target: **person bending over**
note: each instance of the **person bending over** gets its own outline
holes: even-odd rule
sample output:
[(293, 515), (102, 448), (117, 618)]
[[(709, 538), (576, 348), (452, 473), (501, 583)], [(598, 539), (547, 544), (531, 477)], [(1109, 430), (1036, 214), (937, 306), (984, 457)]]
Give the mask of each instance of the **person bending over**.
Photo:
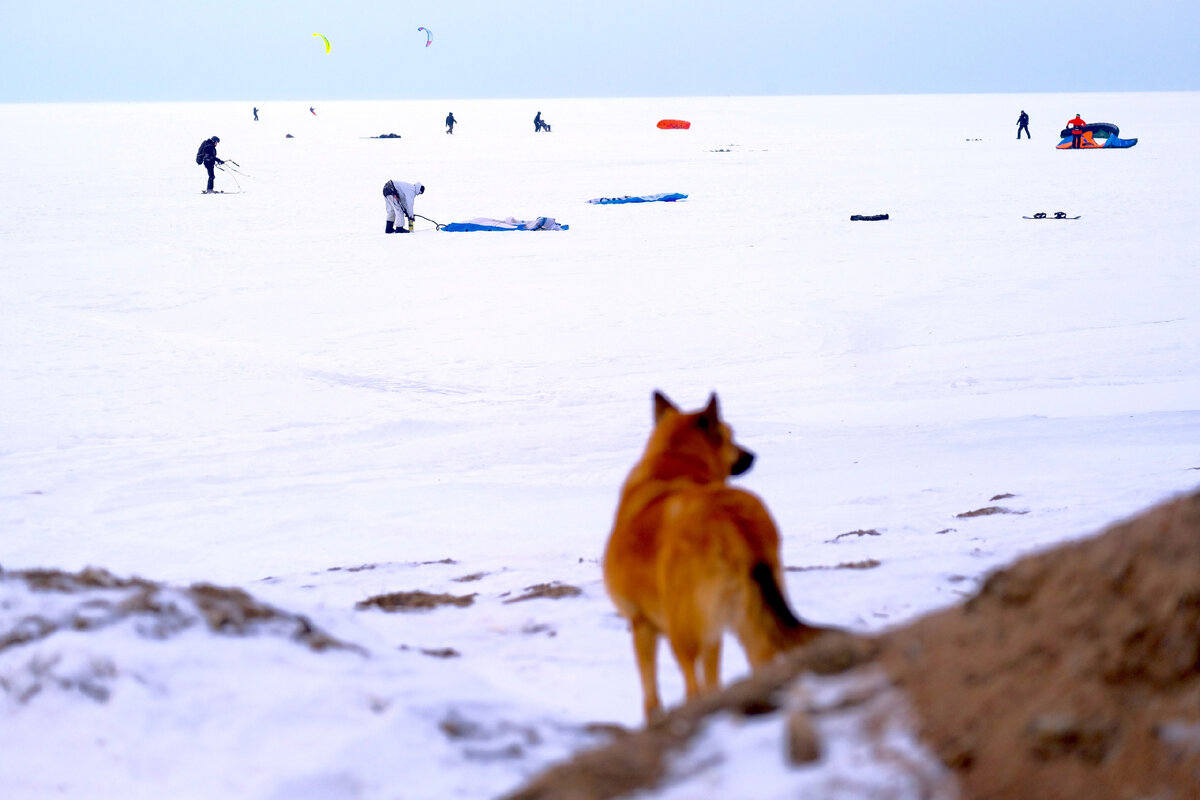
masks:
[[(412, 183), (395, 180), (388, 180), (383, 187), (383, 194), (386, 206), (386, 221), (385, 234), (411, 232), (414, 222), (414, 206), (416, 196), (424, 193), (425, 189), (424, 185), (419, 182)], [(406, 220), (408, 225), (407, 231), (404, 226)]]

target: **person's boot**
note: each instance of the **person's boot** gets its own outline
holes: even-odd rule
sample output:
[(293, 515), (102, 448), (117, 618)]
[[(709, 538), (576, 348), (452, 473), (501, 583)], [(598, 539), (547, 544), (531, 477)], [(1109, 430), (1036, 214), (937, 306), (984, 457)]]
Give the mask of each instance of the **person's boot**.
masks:
[(394, 223), (392, 220), (388, 220), (386, 223), (385, 233), (390, 234), (395, 233), (394, 227)]

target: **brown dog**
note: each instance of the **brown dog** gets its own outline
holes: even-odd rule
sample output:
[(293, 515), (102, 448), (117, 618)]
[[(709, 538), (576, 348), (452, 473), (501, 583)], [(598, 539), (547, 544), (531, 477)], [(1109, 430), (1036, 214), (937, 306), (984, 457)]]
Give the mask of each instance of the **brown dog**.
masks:
[(785, 650), (806, 643), (824, 630), (804, 623), (792, 612), (784, 595), (777, 530), (763, 502), (752, 493), (727, 486), (727, 478), (747, 472), (755, 455), (734, 443), (730, 427), (721, 420), (715, 393), (701, 412), (683, 413), (658, 391), (654, 396), (655, 425), (643, 455), (626, 479), (604, 557), (604, 582), (620, 614), (630, 620), (648, 721), (661, 711), (655, 666), (658, 637), (665, 634), (684, 676), (688, 700), (703, 691), (697, 678), (697, 659), (703, 664), (703, 690), (718, 687), (723, 632), (730, 629), (738, 638), (752, 667), (757, 668)]

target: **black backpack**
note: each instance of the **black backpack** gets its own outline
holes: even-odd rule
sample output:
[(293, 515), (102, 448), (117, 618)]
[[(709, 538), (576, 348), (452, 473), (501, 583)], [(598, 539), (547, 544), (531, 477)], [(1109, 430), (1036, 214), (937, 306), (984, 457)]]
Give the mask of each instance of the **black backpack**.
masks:
[(206, 145), (209, 145), (210, 140), (204, 140), (201, 144), (197, 152), (196, 157), (196, 162), (198, 165), (203, 164), (204, 161)]

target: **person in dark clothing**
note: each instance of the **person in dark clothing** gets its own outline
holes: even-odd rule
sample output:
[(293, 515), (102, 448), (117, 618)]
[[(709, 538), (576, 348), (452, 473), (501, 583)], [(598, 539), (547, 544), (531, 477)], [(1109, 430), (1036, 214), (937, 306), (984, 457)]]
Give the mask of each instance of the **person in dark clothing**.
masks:
[(203, 193), (213, 193), (215, 176), (214, 169), (214, 164), (224, 164), (225, 162), (217, 156), (216, 147), (220, 137), (214, 136), (201, 143), (197, 156), (198, 163), (202, 163), (206, 168), (208, 175), (207, 187)]
[(457, 121), (454, 116), (452, 112), (446, 116), (445, 122), (447, 129), (446, 133), (453, 134), (453, 128)]
[(540, 111), (538, 111), (534, 119), (535, 132), (539, 132), (544, 129), (547, 132), (551, 132), (551, 126), (542, 120)]
[(258, 108), (254, 106), (253, 113), (254, 117), (254, 121), (259, 121), (258, 112)]
[(1026, 112), (1022, 110), (1017, 122), (1018, 127), (1017, 138), (1019, 139), (1023, 130), (1026, 135), (1026, 137), (1032, 139), (1028, 129), (1029, 118)]

